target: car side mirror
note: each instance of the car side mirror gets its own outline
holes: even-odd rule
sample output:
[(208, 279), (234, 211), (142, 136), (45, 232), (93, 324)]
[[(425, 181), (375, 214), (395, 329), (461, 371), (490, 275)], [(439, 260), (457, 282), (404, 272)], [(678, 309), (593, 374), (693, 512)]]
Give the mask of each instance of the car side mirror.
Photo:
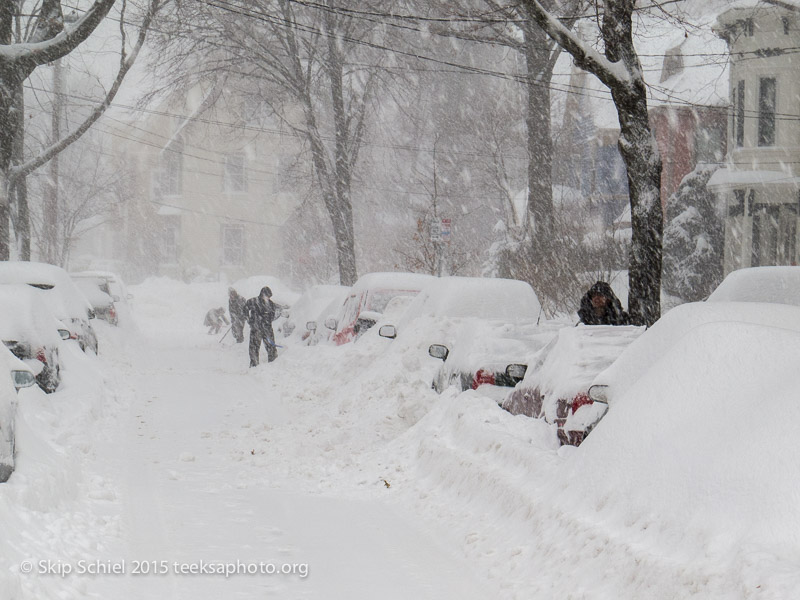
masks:
[(132, 300), (134, 298), (133, 294), (128, 293), (126, 296), (127, 301), (128, 300)]
[(112, 295), (112, 301), (114, 302), (118, 302), (120, 301), (120, 297), (117, 295)]
[(332, 318), (328, 318), (330, 319), (326, 319), (324, 323), (325, 327), (333, 331), (336, 331), (338, 323), (337, 319)]
[(509, 364), (506, 369), (506, 375), (513, 380), (517, 381), (521, 381), (524, 377), (526, 373), (527, 369), (527, 365), (521, 364)]
[(443, 360), (446, 360), (449, 355), (449, 349), (445, 346), (441, 344), (434, 344), (429, 347), (428, 353), (431, 357)]
[(62, 340), (66, 340), (70, 339), (71, 335), (70, 331), (66, 329), (58, 329), (58, 332)]
[(306, 328), (308, 331), (315, 332), (317, 328), (317, 326), (316, 321), (308, 321), (306, 324)]
[(12, 370), (11, 372), (12, 380), (16, 389), (19, 390), (19, 389), (32, 386), (35, 382), (35, 377), (32, 372), (21, 370)]
[(607, 404), (609, 403), (609, 387), (606, 385), (601, 385), (593, 385), (589, 388), (588, 393), (589, 397), (592, 401)]
[(386, 324), (380, 327), (379, 332), (379, 336), (390, 339), (395, 339), (397, 336), (397, 332), (395, 326)]

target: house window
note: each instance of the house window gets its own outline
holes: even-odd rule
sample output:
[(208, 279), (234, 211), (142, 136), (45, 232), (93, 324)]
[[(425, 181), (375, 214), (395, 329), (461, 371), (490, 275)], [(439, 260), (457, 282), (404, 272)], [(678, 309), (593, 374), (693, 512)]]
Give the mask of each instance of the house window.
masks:
[(782, 22), (784, 35), (789, 35), (791, 26), (791, 21), (789, 17), (784, 16), (783, 18), (782, 16)]
[(749, 18), (742, 21), (742, 27), (743, 33), (745, 37), (752, 37), (754, 34), (754, 22), (752, 18)]
[(226, 157), (223, 184), (224, 191), (231, 193), (238, 193), (247, 191), (247, 180), (245, 166), (245, 159), (243, 154), (234, 154)]
[(695, 161), (699, 163), (713, 163), (721, 161), (725, 153), (725, 133), (721, 127), (700, 127), (695, 134)]
[(178, 263), (179, 245), (179, 228), (177, 223), (165, 223), (160, 233), (159, 240), (160, 262), (163, 264), (174, 264)]
[(797, 261), (797, 207), (792, 204), (757, 204), (754, 209), (753, 216), (752, 255), (751, 266), (794, 265)]
[(736, 90), (735, 105), (735, 129), (736, 147), (742, 147), (744, 142), (744, 127), (745, 105), (745, 83), (743, 80), (738, 82)]
[(775, 124), (776, 102), (776, 82), (775, 78), (761, 78), (759, 88), (758, 146), (771, 146), (775, 145)]
[(182, 191), (183, 151), (183, 143), (180, 138), (176, 138), (162, 150), (161, 163), (161, 193), (165, 196), (174, 196), (181, 195)]
[(244, 226), (238, 225), (234, 226), (225, 224), (222, 228), (222, 264), (229, 266), (240, 266), (244, 264)]
[(745, 191), (740, 189), (734, 191), (734, 201), (729, 205), (728, 212), (728, 217), (734, 217), (743, 216), (745, 211)]

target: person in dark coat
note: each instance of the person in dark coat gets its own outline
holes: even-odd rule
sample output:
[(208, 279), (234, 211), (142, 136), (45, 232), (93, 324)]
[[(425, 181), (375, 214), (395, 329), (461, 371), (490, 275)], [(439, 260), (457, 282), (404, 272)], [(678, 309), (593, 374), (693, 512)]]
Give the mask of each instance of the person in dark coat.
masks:
[(250, 367), (258, 366), (260, 349), (262, 343), (266, 346), (269, 363), (277, 359), (277, 352), (272, 324), (276, 317), (276, 306), (271, 299), (272, 293), (270, 288), (265, 286), (256, 297), (246, 301), (246, 314), (250, 329), (249, 353), (250, 357)]
[(231, 320), (231, 331), (237, 343), (241, 343), (245, 340), (243, 330), (246, 319), (246, 308), (245, 310), (246, 301), (233, 287), (229, 287), (229, 312)]
[(623, 309), (620, 301), (615, 295), (610, 285), (606, 282), (598, 281), (588, 290), (581, 300), (580, 307), (578, 313), (581, 322), (587, 325), (627, 325), (629, 321), (629, 316)]
[(208, 311), (205, 317), (204, 324), (209, 327), (208, 335), (218, 334), (223, 324), (230, 324), (225, 314), (225, 311), (223, 307), (218, 308), (213, 308)]

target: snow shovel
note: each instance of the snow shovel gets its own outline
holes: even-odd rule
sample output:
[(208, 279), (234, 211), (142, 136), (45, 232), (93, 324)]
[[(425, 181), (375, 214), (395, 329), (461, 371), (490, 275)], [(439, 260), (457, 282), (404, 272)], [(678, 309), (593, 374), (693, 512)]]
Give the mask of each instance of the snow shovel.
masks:
[(228, 334), (232, 330), (232, 326), (230, 326), (222, 337), (219, 341), (218, 343), (222, 343), (222, 342)]

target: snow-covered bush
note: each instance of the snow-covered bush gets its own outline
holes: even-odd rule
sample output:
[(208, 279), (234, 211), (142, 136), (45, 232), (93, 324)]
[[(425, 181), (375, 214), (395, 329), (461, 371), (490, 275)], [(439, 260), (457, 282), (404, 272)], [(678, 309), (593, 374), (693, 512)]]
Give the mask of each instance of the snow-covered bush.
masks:
[(714, 165), (700, 165), (685, 177), (677, 191), (668, 199), (666, 210), (666, 223), (663, 241), (663, 263), (662, 286), (664, 291), (687, 302), (705, 299), (722, 280), (723, 272), (722, 258), (724, 239), (724, 227), (716, 196), (705, 187), (711, 176), (718, 167)]

